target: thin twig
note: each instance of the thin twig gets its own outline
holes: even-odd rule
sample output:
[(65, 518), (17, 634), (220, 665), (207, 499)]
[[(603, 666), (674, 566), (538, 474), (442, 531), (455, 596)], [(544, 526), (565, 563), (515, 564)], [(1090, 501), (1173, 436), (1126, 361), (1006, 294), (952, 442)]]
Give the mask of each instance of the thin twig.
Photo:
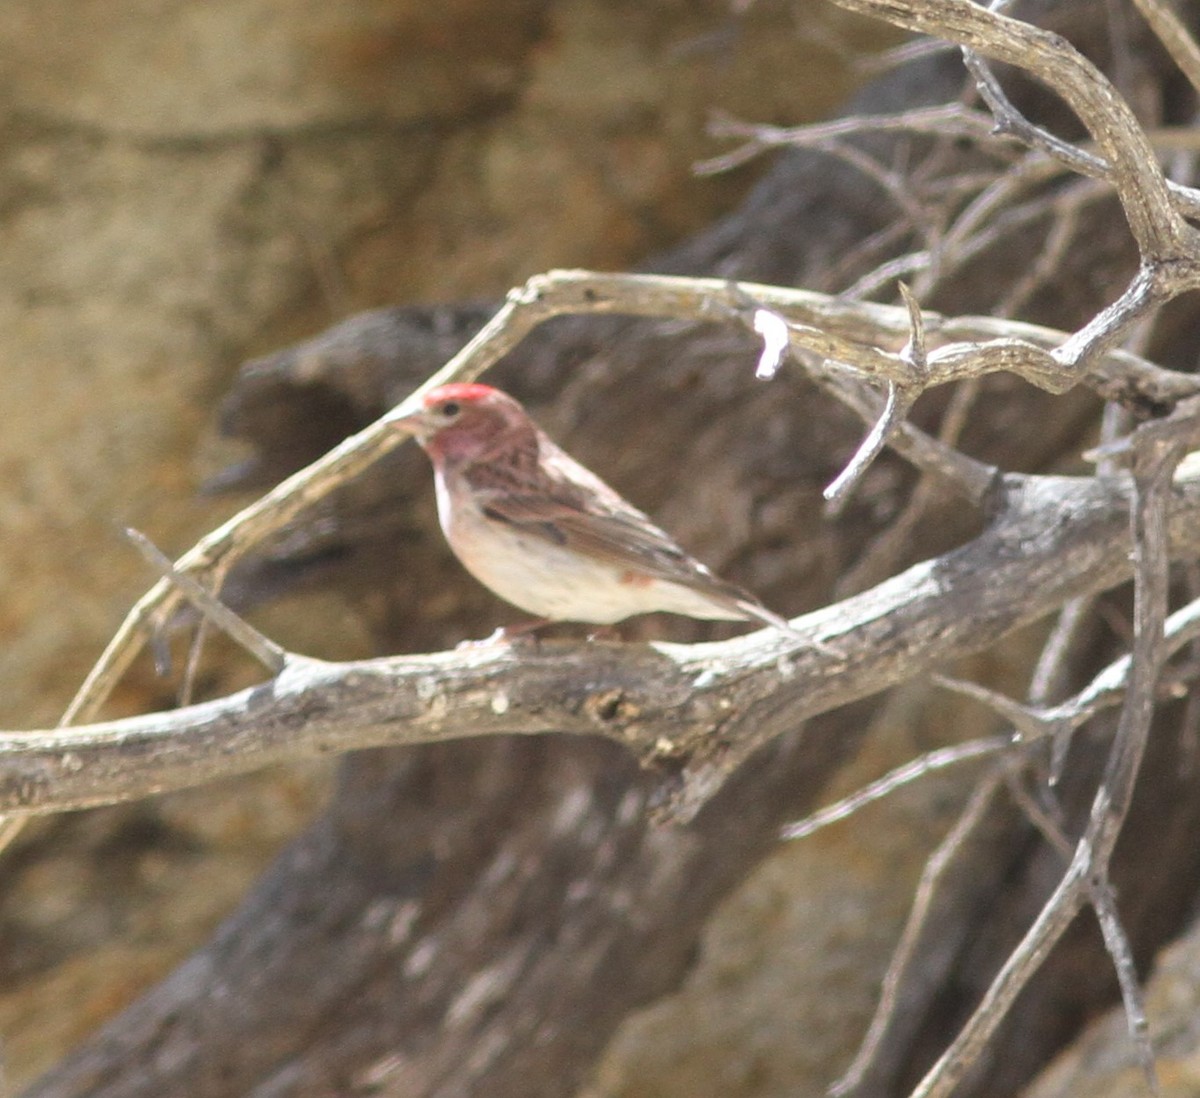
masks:
[(1033, 792), (1027, 786), (1028, 766), (1018, 767), (1012, 764), (1005, 772), (1006, 786), (1015, 803), (1022, 811), (1025, 816), (1038, 830), (1046, 841), (1061, 857), (1064, 865), (1070, 862), (1074, 845), (1064, 832), (1057, 803), (1046, 803), (1047, 790), (1043, 787)]
[(1143, 993), (1141, 989), (1130, 943), (1117, 911), (1115, 893), (1110, 881), (1107, 865), (1099, 866), (1089, 882), (1089, 900), (1095, 912), (1105, 943), (1118, 977), (1129, 1036), (1144, 1077), (1152, 1094), (1160, 1092)]
[(920, 307), (906, 284), (900, 283), (899, 288), (910, 317), (910, 337), (899, 354), (910, 363), (916, 382), (903, 388), (894, 382), (888, 381), (886, 402), (883, 413), (843, 471), (824, 491), (824, 497), (830, 505), (830, 512), (835, 515), (841, 511), (854, 487), (894, 435), (925, 387), (920, 380), (927, 372), (927, 353), (924, 326)]
[(172, 561), (156, 547), (150, 539), (134, 528), (126, 528), (126, 536), (158, 573), (181, 590), (183, 594), (205, 617), (248, 651), (275, 676), (286, 667), (288, 656), (286, 650), (256, 629), (222, 603), (192, 577), (180, 571)]
[(850, 461), (836, 479), (827, 486), (823, 494), (830, 505), (829, 512), (835, 516), (840, 512), (854, 487), (861, 479), (871, 464), (892, 438), (907, 415), (918, 395), (889, 381), (886, 402), (883, 412)]
[(994, 119), (994, 130), (997, 134), (1015, 138), (1031, 148), (1037, 149), (1076, 173), (1096, 178), (1103, 178), (1109, 173), (1109, 166), (1102, 158), (1070, 144), (1027, 120), (1012, 104), (988, 64), (975, 50), (964, 48), (962, 52), (964, 63), (974, 79), (980, 95), (991, 111)]
[[(900, 420), (888, 439), (892, 448), (924, 472), (936, 478), (942, 485), (948, 485), (974, 506), (980, 506), (986, 501), (996, 482), (1000, 470), (974, 459), (930, 436), (907, 421)], [(821, 388), (852, 409), (866, 424), (877, 424), (884, 416), (884, 402), (866, 386), (841, 371), (813, 366), (809, 370)]]
[(969, 741), (928, 752), (890, 771), (882, 777), (858, 789), (848, 796), (781, 829), (780, 837), (789, 840), (805, 838), (821, 829), (846, 818), (868, 805), (930, 774), (964, 762), (998, 754), (1014, 748), (1013, 738), (1006, 736), (994, 736)]
[[(189, 705), (194, 698), (203, 648), (210, 628), (210, 620), (206, 616), (201, 618), (189, 648), (182, 681), (178, 693), (180, 705)], [(213, 598), (218, 599), (231, 563), (227, 561), (220, 561), (209, 571)], [(165, 635), (168, 627), (164, 626), (159, 632)]]
[(917, 955), (917, 949), (942, 891), (945, 879), (968, 840), (985, 816), (1001, 784), (1000, 775), (993, 774), (978, 785), (953, 827), (925, 863), (901, 937), (894, 950), (885, 975), (874, 1015), (856, 1055), (844, 1074), (830, 1087), (829, 1094), (835, 1098), (859, 1091), (870, 1076), (889, 1029), (896, 1017), (900, 990)]
[[(862, 590), (895, 571), (897, 563), (910, 551), (916, 529), (944, 489), (944, 479), (939, 472), (915, 462), (922, 475), (900, 515), (888, 526), (838, 582), (836, 590), (840, 597)], [(979, 393), (980, 383), (973, 380), (962, 383), (955, 389), (939, 427), (935, 440), (951, 454), (960, 455), (956, 446), (971, 406)], [(989, 476), (980, 485), (981, 490), (967, 495), (968, 500), (978, 507), (985, 503), (987, 492), (1000, 475), (995, 467), (986, 467)]]
[(744, 140), (744, 144), (722, 155), (696, 163), (692, 169), (699, 175), (715, 174), (739, 165), (768, 150), (786, 146), (824, 148), (847, 137), (879, 133), (922, 134), (970, 139), (982, 143), (993, 137), (993, 124), (990, 116), (958, 104), (949, 104), (886, 115), (858, 115), (791, 128), (744, 122), (722, 112), (716, 112), (708, 124), (708, 132), (715, 137), (736, 137)]
[(1134, 0), (1135, 5), (1185, 77), (1196, 91), (1200, 92), (1200, 49), (1187, 28), (1173, 9), (1163, 0)]

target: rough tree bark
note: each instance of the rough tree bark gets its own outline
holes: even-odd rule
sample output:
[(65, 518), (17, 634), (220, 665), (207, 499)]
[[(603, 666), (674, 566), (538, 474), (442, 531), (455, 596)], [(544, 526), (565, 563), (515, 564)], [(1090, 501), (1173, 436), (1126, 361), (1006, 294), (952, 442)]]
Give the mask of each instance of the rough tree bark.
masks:
[[(782, 735), (752, 758), (688, 826), (655, 827), (647, 810), (671, 779), (670, 766), (645, 770), (614, 744), (558, 735), (457, 743), (349, 756), (330, 811), (288, 850), (204, 949), (27, 1092), (29, 1096), (260, 1095), (569, 1096), (623, 1016), (679, 985), (711, 909), (775, 842), (780, 825), (814, 807), (864, 727), (870, 703), (858, 703)], [(788, 614), (821, 604), (889, 526), (914, 478), (895, 458), (877, 464), (837, 523), (821, 519), (820, 492), (854, 447), (859, 425), (793, 371), (766, 388), (750, 384), (755, 341), (724, 328), (561, 320), (528, 341), (489, 377), (532, 404), (555, 434), (722, 568)], [(340, 583), (358, 599), (383, 651), (418, 650), (450, 638), (486, 599), (439, 621), (436, 593), (452, 569), (433, 529), (426, 471), (417, 454), (400, 453), (322, 506), (325, 522), (302, 525), (230, 576), (226, 597), (239, 608), (305, 583)], [(1041, 904), (1061, 867), (1018, 810), (998, 793), (987, 806), (947, 877), (890, 1029), (861, 1094), (903, 1094), (940, 1052)], [(357, 318), (306, 346), (248, 366), (226, 408), (227, 429), (254, 442), (260, 461), (229, 480), (269, 482), (315, 456), (409, 390), (475, 329), (488, 309), (450, 306)], [(840, 257), (888, 228), (889, 211), (872, 179), (822, 152), (786, 153), (737, 214), (647, 268), (820, 288)], [(1161, 719), (1113, 871), (1124, 923), (1142, 963), (1178, 928), (1194, 902), (1200, 795), (1182, 776), (1172, 710)], [(1117, 988), (1097, 934), (1082, 924), (1059, 945), (962, 1094), (1009, 1095)], [(1004, 376), (989, 380), (961, 448), (1007, 470), (1041, 470), (1076, 452), (1099, 407), (1086, 393), (1053, 398)], [(1083, 207), (1054, 270), (1021, 316), (1070, 331), (1122, 290), (1138, 259), (1112, 201)], [(1049, 226), (1049, 214), (999, 238), (925, 305), (951, 312), (985, 313), (1010, 292)], [(886, 77), (851, 109), (862, 113), (946, 101), (964, 84), (958, 56), (944, 54)], [(958, 500), (934, 500), (889, 570), (947, 549), (979, 525)], [(1074, 746), (1062, 797), (1075, 819), (1084, 814), (1104, 745), (1094, 731)], [(1195, 305), (1180, 301), (1157, 336), (1155, 360), (1191, 366)], [(1092, 3), (1058, 5), (1062, 31), (1104, 56)], [(1157, 56), (1147, 39), (1121, 46), (1153, 80)], [(1113, 653), (1099, 636), (1076, 660), (1081, 677)], [(1165, 79), (1153, 88), (1162, 115), (1177, 111), (1182, 92)], [(936, 425), (949, 396), (941, 391), (920, 404), (917, 420)], [(964, 148), (941, 171), (962, 171), (976, 155)], [(1053, 110), (1024, 88), (1033, 109)]]

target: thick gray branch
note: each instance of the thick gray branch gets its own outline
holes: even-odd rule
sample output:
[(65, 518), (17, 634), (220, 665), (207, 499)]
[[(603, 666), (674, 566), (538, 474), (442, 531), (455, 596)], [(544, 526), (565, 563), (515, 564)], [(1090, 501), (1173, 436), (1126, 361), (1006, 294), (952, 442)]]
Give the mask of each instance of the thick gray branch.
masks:
[[(564, 732), (608, 736), (649, 757), (720, 757), (719, 745), (760, 743), (806, 719), (905, 680), (951, 657), (979, 649), (1081, 594), (1103, 590), (1129, 577), (1128, 479), (1009, 477), (1000, 485), (1001, 507), (990, 528), (965, 547), (918, 565), (866, 592), (795, 621), (798, 629), (847, 653), (845, 659), (768, 630), (717, 644), (688, 646), (599, 644), (488, 647), (460, 652), (334, 664), (293, 657), (278, 679), (230, 697), (178, 711), (101, 724), (0, 736), (0, 811), (33, 814), (137, 798), (301, 756), (491, 734)], [(1177, 491), (1171, 522), (1173, 553), (1192, 556), (1200, 539), (1200, 490), (1190, 485)]]

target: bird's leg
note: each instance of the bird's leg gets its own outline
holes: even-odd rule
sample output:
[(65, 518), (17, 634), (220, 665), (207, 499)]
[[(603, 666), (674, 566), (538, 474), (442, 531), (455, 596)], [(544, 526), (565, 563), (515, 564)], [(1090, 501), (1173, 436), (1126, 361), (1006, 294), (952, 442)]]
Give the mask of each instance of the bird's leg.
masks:
[(488, 637), (482, 639), (461, 641), (455, 648), (459, 649), (492, 646), (500, 644), (527, 644), (536, 645), (538, 641), (536, 630), (553, 623), (549, 618), (538, 618), (513, 625), (498, 626)]

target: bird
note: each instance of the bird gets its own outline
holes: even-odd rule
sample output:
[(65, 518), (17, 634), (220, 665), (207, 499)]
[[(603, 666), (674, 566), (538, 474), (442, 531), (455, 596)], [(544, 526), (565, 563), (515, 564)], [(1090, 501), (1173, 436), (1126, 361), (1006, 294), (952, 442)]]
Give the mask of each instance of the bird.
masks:
[(575, 622), (607, 626), (632, 616), (661, 611), (698, 619), (751, 621), (796, 634), (788, 621), (765, 607), (753, 594), (718, 577), (610, 486), (558, 447), (537, 425), (516, 398), (482, 383), (449, 383), (429, 390), (414, 411), (397, 415), (391, 422), (413, 435), (432, 461), (440, 526), (452, 551), (469, 573), (497, 596), (538, 619), (532, 627), (551, 622)]

